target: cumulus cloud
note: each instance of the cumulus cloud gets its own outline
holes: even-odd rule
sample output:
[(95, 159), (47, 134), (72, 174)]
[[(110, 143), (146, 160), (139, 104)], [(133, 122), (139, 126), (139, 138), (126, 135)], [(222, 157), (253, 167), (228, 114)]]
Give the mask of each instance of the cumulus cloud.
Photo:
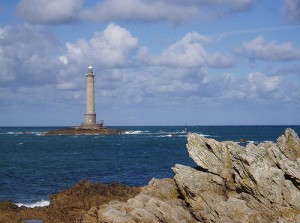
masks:
[(17, 7), (18, 13), (29, 22), (35, 24), (52, 24), (71, 23), (79, 21), (78, 15), (82, 8), (83, 0), (21, 0)]
[(60, 57), (61, 61), (65, 63), (65, 64), (75, 62), (78, 64), (96, 64), (108, 67), (120, 66), (125, 65), (130, 62), (130, 54), (136, 49), (138, 40), (134, 37), (133, 37), (129, 31), (123, 28), (112, 23), (113, 24), (109, 24), (103, 32), (96, 32), (90, 40), (81, 39), (76, 41), (75, 43), (67, 42), (66, 45), (67, 50), (67, 54)]
[(284, 4), (283, 10), (285, 17), (286, 15), (287, 20), (293, 23), (300, 23), (300, 1), (298, 0), (283, 0)]
[(256, 3), (256, 0), (243, 0), (239, 1), (233, 0), (216, 0), (212, 1), (202, 0), (182, 1), (166, 0), (151, 0), (147, 1), (139, 0), (109, 0), (99, 1), (93, 6), (89, 8), (85, 8), (82, 0), (21, 0), (18, 6), (18, 11), (21, 16), (29, 22), (37, 24), (59, 24), (83, 21), (98, 21), (102, 22), (123, 21), (159, 22), (169, 22), (175, 24), (180, 24), (192, 21), (194, 19), (204, 19), (223, 16), (248, 9)]
[(291, 42), (281, 43), (281, 44), (274, 40), (275, 41), (268, 42), (261, 36), (258, 37), (248, 42), (244, 42), (242, 48), (237, 50), (238, 53), (253, 61), (257, 60), (274, 61), (287, 61), (296, 60), (300, 59), (300, 49), (295, 48)]
[(215, 67), (225, 67), (232, 66), (233, 62), (232, 58), (228, 55), (222, 54), (218, 52), (213, 54), (209, 54), (204, 48), (204, 44), (210, 41), (210, 39), (199, 34), (194, 32), (187, 34), (180, 40), (170, 46), (165, 50), (162, 53), (156, 60), (156, 63), (163, 65), (179, 67), (200, 67), (204, 66)]

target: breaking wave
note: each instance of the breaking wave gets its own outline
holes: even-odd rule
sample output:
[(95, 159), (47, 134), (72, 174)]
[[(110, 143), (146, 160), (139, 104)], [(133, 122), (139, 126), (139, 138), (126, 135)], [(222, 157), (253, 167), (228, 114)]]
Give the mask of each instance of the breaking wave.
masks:
[(49, 206), (50, 202), (45, 200), (40, 200), (42, 201), (38, 201), (34, 203), (17, 203), (15, 204), (19, 207), (24, 206), (30, 208), (38, 207), (42, 207)]

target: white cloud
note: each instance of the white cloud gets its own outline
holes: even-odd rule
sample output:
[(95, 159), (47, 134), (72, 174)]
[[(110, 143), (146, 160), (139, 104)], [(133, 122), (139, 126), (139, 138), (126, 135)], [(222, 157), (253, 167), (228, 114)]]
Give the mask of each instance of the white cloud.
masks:
[(281, 43), (281, 44), (276, 41), (266, 42), (266, 40), (261, 36), (258, 37), (248, 42), (244, 42), (242, 48), (237, 50), (238, 53), (243, 55), (250, 60), (280, 61), (285, 61), (296, 60), (300, 59), (300, 49), (295, 48), (291, 42)]
[(112, 67), (125, 65), (130, 62), (130, 54), (136, 49), (138, 40), (132, 36), (130, 32), (123, 28), (114, 24), (109, 24), (106, 29), (102, 32), (96, 32), (90, 40), (86, 40), (82, 39), (78, 40), (74, 43), (67, 42), (66, 46), (68, 51), (66, 55), (61, 56), (60, 59), (67, 63), (75, 62), (78, 64), (94, 64), (99, 66)]
[(162, 52), (162, 53), (158, 58), (154, 60), (157, 64), (170, 66), (181, 67), (189, 67), (191, 68), (207, 66), (210, 67), (228, 67), (233, 65), (233, 59), (228, 55), (217, 52), (213, 54), (209, 54), (205, 49), (203, 45), (211, 40), (210, 39), (199, 34), (194, 32), (187, 34), (180, 40), (175, 43)]
[(253, 92), (271, 92), (279, 89), (280, 88), (283, 81), (283, 80), (282, 76), (267, 76), (261, 73), (257, 72), (255, 73), (251, 73), (247, 75), (247, 79), (249, 84), (249, 90)]
[(300, 23), (300, 1), (298, 0), (283, 0), (284, 4), (283, 11), (285, 15), (288, 20), (289, 21), (293, 23)]
[(84, 8), (83, 0), (21, 0), (18, 6), (18, 13), (30, 23), (39, 24), (56, 24), (69, 23), (81, 21), (98, 21), (102, 22), (123, 21), (159, 22), (169, 22), (175, 24), (180, 24), (189, 22), (195, 19), (204, 19), (218, 17), (241, 11), (248, 9), (256, 3), (256, 0), (222, 0), (215, 0), (211, 1), (205, 0), (180, 1), (168, 0), (150, 0), (146, 1), (140, 0), (111, 0), (97, 1), (95, 5), (89, 8)]
[(29, 22), (35, 24), (50, 24), (71, 23), (79, 21), (78, 15), (82, 8), (83, 0), (21, 0), (17, 7), (19, 14)]

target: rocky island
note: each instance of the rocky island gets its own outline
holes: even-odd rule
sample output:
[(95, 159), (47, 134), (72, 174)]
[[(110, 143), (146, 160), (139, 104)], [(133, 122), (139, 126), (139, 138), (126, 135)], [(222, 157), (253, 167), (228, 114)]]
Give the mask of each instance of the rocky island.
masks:
[(160, 222), (167, 223), (218, 222), (235, 223), (239, 222), (248, 223), (264, 222), (295, 223), (300, 223), (300, 141), (297, 134), (291, 129), (287, 129), (284, 134), (278, 138), (277, 143), (269, 142), (261, 143), (257, 145), (248, 144), (245, 148), (232, 141), (219, 142), (213, 139), (209, 139), (197, 134), (188, 134), (188, 141), (187, 148), (190, 156), (196, 163), (195, 168), (178, 164), (172, 168), (175, 174), (173, 179), (152, 179), (147, 186), (137, 188), (119, 184), (105, 185), (82, 181), (71, 188), (59, 193), (50, 196), (50, 206), (41, 208), (32, 208), (18, 207), (11, 202), (0, 202), (0, 222), (20, 222), (27, 219), (39, 219), (46, 223), (54, 222), (68, 223), (72, 222), (91, 223), (105, 222), (110, 223)]
[(89, 129), (74, 127), (76, 128), (68, 128), (53, 130), (48, 131), (43, 134), (44, 135), (48, 136), (51, 135), (83, 135), (98, 134), (105, 135), (118, 134), (122, 134), (126, 132), (127, 131), (107, 128), (103, 127), (99, 128), (87, 128)]

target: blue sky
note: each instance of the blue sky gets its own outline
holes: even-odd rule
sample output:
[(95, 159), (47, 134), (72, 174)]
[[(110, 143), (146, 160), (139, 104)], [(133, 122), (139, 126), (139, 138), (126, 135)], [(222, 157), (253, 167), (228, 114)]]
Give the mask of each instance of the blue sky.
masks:
[(75, 126), (83, 122), (85, 109), (85, 74), (89, 65), (93, 66), (95, 75), (95, 92), (97, 120), (104, 120), (106, 125), (229, 125), (300, 124), (300, 0), (186, 0), (63, 0), (11, 0), (0, 2), (0, 126)]

